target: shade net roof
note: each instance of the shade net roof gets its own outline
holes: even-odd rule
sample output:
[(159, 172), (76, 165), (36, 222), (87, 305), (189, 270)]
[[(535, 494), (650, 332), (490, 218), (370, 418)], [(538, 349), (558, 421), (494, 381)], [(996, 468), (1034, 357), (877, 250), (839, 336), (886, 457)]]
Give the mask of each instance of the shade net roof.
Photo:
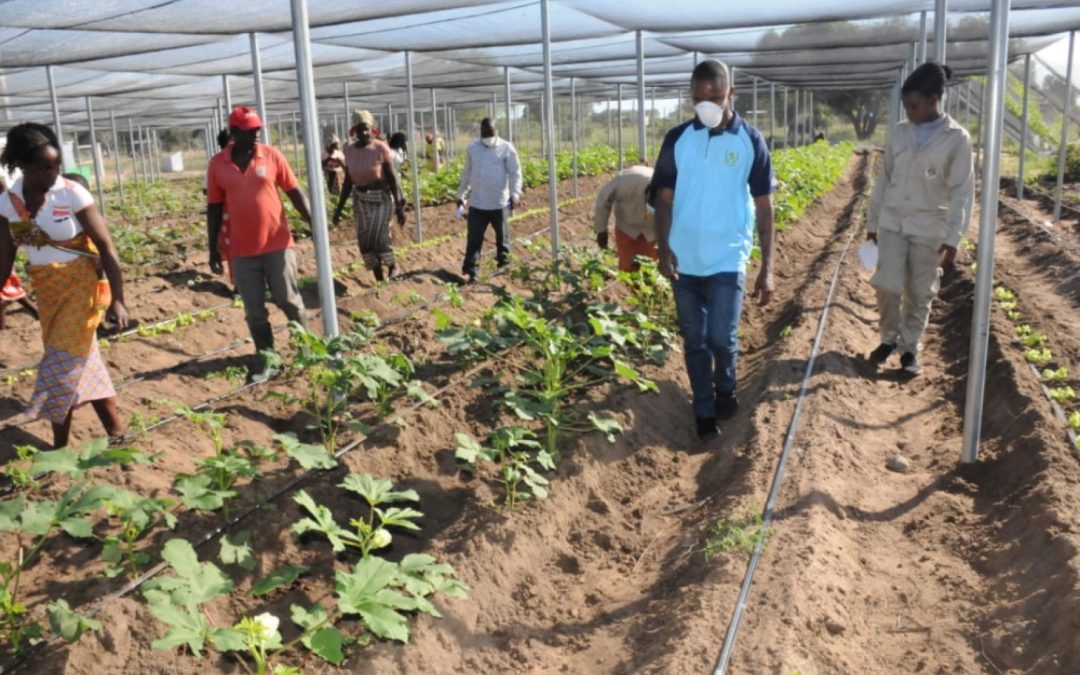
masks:
[[(85, 123), (85, 97), (92, 96), (97, 111), (164, 124), (204, 124), (224, 96), (224, 74), (234, 104), (254, 104), (249, 33), (257, 33), (270, 118), (296, 110), (297, 87), (290, 7), (284, 0), (249, 0), (231, 5), (215, 0), (0, 0), (0, 121), (52, 118), (45, 66), (52, 66), (62, 120), (77, 127)], [(717, 56), (736, 68), (736, 86), (744, 88), (754, 79), (798, 88), (853, 89), (890, 87), (911, 57), (920, 34), (921, 12), (927, 12), (928, 53), (933, 53), (933, 0), (784, 0), (739, 4), (686, 0), (550, 0), (549, 9), (554, 86), (564, 96), (573, 77), (578, 93), (598, 99), (610, 98), (619, 84), (626, 99), (634, 98), (637, 81), (637, 31), (642, 31), (646, 87), (685, 88), (696, 57)], [(345, 114), (344, 85), (348, 83), (350, 103), (378, 110), (406, 105), (405, 56), (410, 50), (417, 108), (430, 108), (432, 91), (438, 104), (481, 103), (503, 97), (504, 75), (511, 79), (515, 100), (535, 100), (544, 88), (539, 0), (384, 0), (360, 3), (308, 0), (312, 59), (321, 115)], [(1080, 25), (1080, 8), (1074, 0), (1013, 0), (1010, 15), (1009, 59), (1041, 50)], [(961, 77), (985, 73), (988, 56), (989, 0), (949, 1), (947, 61)]]

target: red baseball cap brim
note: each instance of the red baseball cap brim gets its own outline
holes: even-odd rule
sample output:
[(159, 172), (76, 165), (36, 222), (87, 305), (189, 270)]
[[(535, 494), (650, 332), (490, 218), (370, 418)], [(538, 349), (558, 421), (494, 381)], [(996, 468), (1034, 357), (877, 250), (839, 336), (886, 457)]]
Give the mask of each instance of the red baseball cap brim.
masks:
[(231, 113), (229, 117), (229, 126), (243, 130), (248, 130), (261, 129), (264, 125), (257, 112), (250, 108), (241, 106), (235, 108)]

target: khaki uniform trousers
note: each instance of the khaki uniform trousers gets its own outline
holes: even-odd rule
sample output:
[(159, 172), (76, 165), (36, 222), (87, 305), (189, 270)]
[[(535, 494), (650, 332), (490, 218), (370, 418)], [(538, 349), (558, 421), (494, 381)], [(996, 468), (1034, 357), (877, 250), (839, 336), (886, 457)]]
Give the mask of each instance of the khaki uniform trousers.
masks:
[(876, 289), (880, 315), (881, 343), (896, 345), (901, 353), (909, 352), (917, 354), (928, 322), (932, 303), (940, 287), (941, 270), (940, 265), (941, 255), (939, 251), (942, 241), (923, 237), (905, 235), (897, 231), (880, 230), (877, 237), (879, 256), (877, 269), (871, 280)]

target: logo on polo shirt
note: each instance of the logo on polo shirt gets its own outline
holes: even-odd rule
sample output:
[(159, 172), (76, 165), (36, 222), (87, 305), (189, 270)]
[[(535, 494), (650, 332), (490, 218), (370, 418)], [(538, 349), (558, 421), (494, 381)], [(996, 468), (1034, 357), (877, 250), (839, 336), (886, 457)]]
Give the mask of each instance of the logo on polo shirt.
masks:
[(261, 178), (265, 177), (267, 172), (265, 165), (257, 165), (255, 171), (256, 175)]
[(730, 150), (726, 152), (724, 159), (724, 163), (729, 166), (735, 166), (739, 160), (739, 156), (738, 151)]
[(938, 176), (938, 171), (936, 167), (930, 167), (926, 170), (925, 174), (928, 179), (933, 179)]

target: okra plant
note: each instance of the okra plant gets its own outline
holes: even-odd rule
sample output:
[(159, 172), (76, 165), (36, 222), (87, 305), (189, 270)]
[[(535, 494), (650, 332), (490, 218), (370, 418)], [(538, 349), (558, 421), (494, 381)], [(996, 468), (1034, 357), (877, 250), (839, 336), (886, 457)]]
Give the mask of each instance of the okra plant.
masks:
[(548, 495), (548, 482), (533, 465), (545, 470), (555, 470), (555, 459), (536, 439), (536, 435), (531, 431), (522, 427), (510, 427), (501, 427), (490, 434), (486, 445), (482, 445), (470, 435), (460, 432), (455, 434), (457, 446), (454, 456), (474, 470), (478, 468), (481, 462), (488, 462), (498, 465), (504, 493), (503, 508), (512, 509), (520, 502), (532, 498), (545, 499)]

